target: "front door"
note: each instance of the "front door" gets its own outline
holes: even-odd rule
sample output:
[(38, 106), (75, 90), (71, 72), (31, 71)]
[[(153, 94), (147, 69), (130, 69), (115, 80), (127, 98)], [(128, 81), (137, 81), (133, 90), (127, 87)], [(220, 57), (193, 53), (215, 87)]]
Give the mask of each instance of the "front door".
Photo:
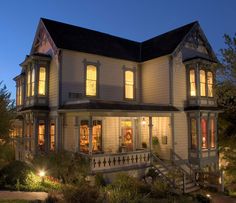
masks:
[(133, 151), (133, 131), (132, 120), (124, 120), (122, 121), (121, 122), (121, 131), (122, 145), (127, 148), (125, 149), (128, 151)]

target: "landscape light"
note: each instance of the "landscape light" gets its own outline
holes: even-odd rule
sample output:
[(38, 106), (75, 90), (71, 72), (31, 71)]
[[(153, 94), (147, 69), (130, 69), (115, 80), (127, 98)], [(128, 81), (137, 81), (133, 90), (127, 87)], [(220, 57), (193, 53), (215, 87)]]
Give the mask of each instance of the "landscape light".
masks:
[(45, 171), (44, 170), (40, 170), (39, 172), (39, 176), (42, 177), (46, 176), (45, 175)]
[(207, 197), (210, 198), (211, 198), (211, 195), (210, 194), (206, 194)]

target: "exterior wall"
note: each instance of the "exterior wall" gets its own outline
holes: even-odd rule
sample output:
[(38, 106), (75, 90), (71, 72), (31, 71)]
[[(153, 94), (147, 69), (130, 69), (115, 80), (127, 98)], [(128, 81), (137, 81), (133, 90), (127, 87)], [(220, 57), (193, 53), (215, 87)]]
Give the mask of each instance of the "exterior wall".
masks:
[(147, 61), (142, 64), (142, 102), (146, 103), (150, 103), (165, 104), (165, 105), (169, 104), (170, 100), (169, 93), (169, 57), (167, 56), (163, 56), (165, 57), (161, 57), (151, 60)]
[[(71, 51), (67, 50), (63, 50), (63, 57), (62, 62), (63, 60), (62, 71), (62, 103), (68, 101), (69, 92), (78, 93), (82, 93), (82, 95), (85, 95), (85, 66), (83, 61), (85, 60), (92, 63), (99, 63), (100, 65), (98, 69), (98, 85), (99, 87), (98, 98), (103, 100), (124, 101), (124, 76), (123, 67), (134, 69), (136, 69), (136, 79), (138, 78), (138, 66), (136, 62), (129, 61), (116, 59), (102, 56), (90, 54)], [(136, 97), (138, 102), (139, 98), (139, 90), (137, 89), (139, 86), (139, 82), (140, 81), (136, 80)]]
[(179, 54), (175, 57), (173, 59), (173, 98), (173, 102), (174, 106), (181, 108), (182, 108), (185, 106), (187, 97), (186, 82), (186, 70), (185, 66), (182, 62), (182, 55), (180, 51)]
[(175, 113), (174, 116), (174, 144), (175, 152), (183, 159), (188, 159), (188, 126), (187, 117), (185, 112), (180, 112), (182, 113)]
[(50, 65), (49, 74), (49, 106), (52, 107), (57, 107), (58, 105), (59, 87), (59, 69), (58, 59), (57, 57), (53, 57)]

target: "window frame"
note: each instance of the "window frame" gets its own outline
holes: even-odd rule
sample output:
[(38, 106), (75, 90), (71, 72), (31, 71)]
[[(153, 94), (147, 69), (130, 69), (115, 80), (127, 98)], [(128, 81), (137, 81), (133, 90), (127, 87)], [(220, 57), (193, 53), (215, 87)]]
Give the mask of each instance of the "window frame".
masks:
[[(196, 97), (197, 95), (197, 76), (195, 68), (190, 68), (189, 71), (189, 75), (188, 73), (189, 77), (189, 86), (188, 84), (189, 88), (189, 93), (190, 97)], [(192, 85), (191, 78), (191, 71), (194, 71), (194, 80), (195, 86), (194, 84), (195, 88), (195, 95), (191, 95), (191, 83)]]
[[(206, 76), (207, 84), (207, 97), (210, 98), (214, 98), (214, 88), (213, 90), (214, 82), (214, 75), (213, 71), (209, 70), (206, 71), (206, 74), (207, 78)], [(210, 84), (211, 86), (212, 96), (209, 96), (209, 85), (208, 80), (209, 82), (208, 77), (208, 73), (211, 73), (212, 75), (212, 83)]]
[[(207, 92), (207, 77), (206, 72), (207, 72), (205, 68), (201, 68), (199, 71), (199, 93), (200, 95), (198, 96), (203, 97), (208, 97)], [(201, 71), (204, 71), (205, 82), (201, 82)], [(202, 95), (202, 93), (201, 88), (202, 90), (201, 86), (203, 83), (204, 87), (205, 95)]]
[[(38, 69), (38, 82), (37, 80), (38, 84), (38, 87), (37, 92), (38, 96), (43, 97), (47, 96), (47, 76), (48, 72), (47, 74), (47, 68), (45, 66), (41, 65), (40, 65)], [(39, 88), (41, 80), (40, 79), (40, 70), (41, 68), (45, 69), (45, 74), (44, 89), (44, 94), (40, 94), (39, 91), (40, 88)]]

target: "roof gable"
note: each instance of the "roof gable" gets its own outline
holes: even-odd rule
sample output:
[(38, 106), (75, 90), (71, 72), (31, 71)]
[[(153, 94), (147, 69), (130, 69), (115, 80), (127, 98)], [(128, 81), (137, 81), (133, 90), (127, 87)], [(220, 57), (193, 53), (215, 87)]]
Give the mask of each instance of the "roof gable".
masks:
[[(116, 58), (133, 61), (140, 62), (148, 60), (162, 56), (174, 53), (181, 49), (185, 41), (194, 28), (199, 27), (200, 31), (201, 29), (197, 21), (178, 28), (150, 39), (143, 42), (137, 42), (130, 40), (114, 36), (104, 33), (63, 23), (43, 18), (41, 18), (38, 28), (39, 30), (43, 28), (51, 41), (52, 46), (54, 51), (57, 47), (58, 48), (71, 50), (100, 55)], [(204, 33), (202, 38), (203, 38), (209, 46), (209, 52), (214, 53), (205, 37)], [(39, 34), (41, 33), (37, 30), (36, 35)], [(35, 46), (36, 44), (35, 40), (33, 46)]]

